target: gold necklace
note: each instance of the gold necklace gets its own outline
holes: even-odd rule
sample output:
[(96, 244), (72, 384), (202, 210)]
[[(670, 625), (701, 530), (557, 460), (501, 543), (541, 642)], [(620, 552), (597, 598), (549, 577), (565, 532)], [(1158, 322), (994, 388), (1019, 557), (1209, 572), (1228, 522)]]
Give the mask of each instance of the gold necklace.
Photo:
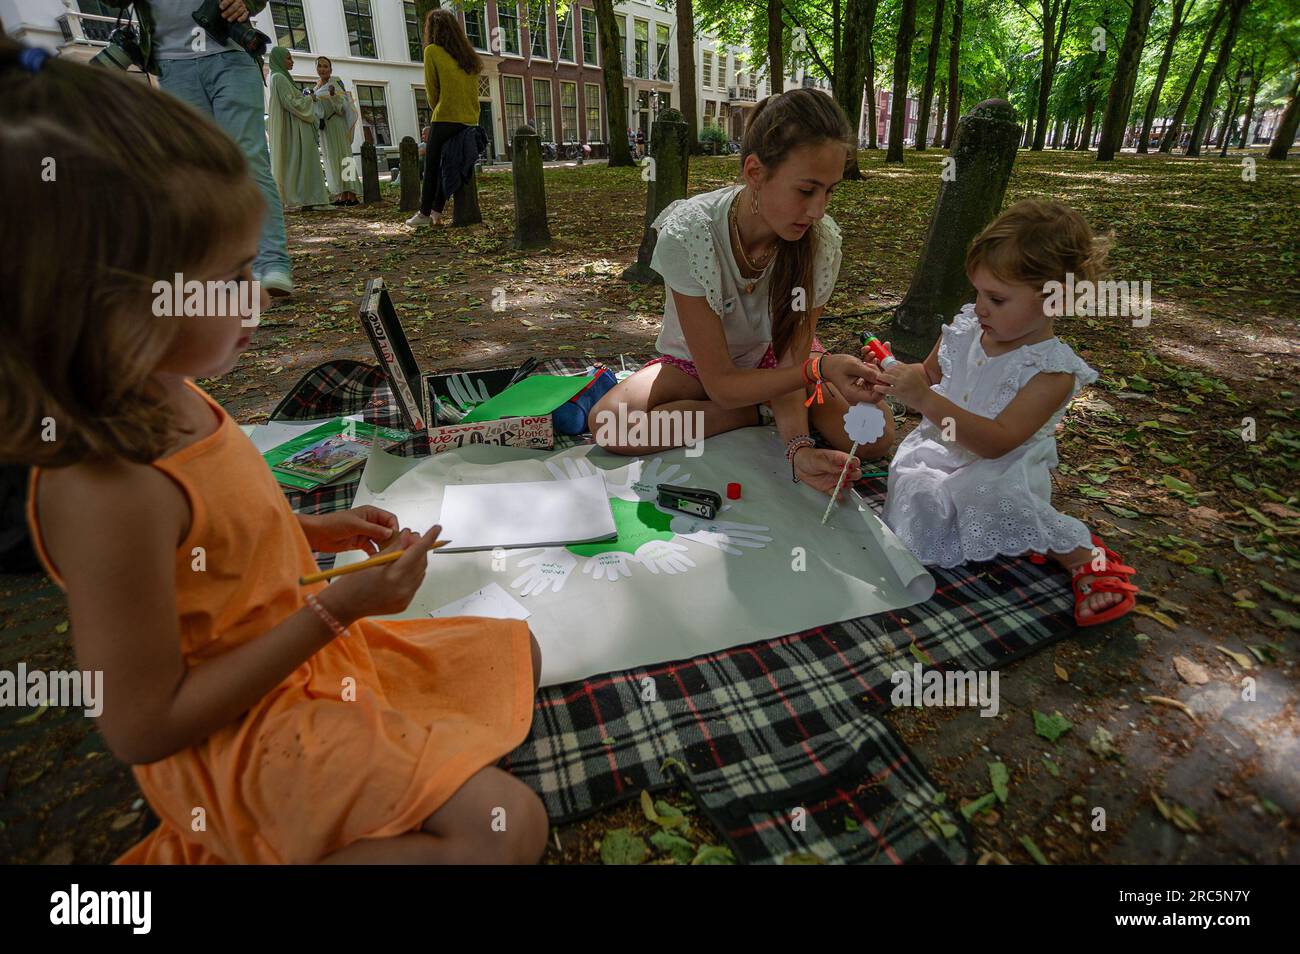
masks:
[(760, 275), (749, 281), (745, 288), (746, 294), (752, 293), (762, 272), (770, 261), (776, 250), (776, 246), (774, 242), (757, 264), (750, 261), (740, 237), (736, 207), (736, 201), (740, 193), (739, 190), (734, 197), (729, 208), (729, 222), (735, 246), (740, 253), (742, 271), (759, 271)]

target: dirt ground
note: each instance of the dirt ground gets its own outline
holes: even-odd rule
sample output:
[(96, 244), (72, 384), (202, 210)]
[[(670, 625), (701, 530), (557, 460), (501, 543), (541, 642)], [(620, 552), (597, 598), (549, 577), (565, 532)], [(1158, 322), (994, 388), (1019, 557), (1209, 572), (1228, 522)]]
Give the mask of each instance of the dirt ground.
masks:
[[(1112, 278), (1153, 282), (1151, 325), (1106, 318), (1062, 320), (1057, 330), (1103, 377), (1074, 403), (1061, 428), (1057, 505), (1088, 523), (1139, 570), (1140, 611), (1116, 626), (1081, 633), (1001, 671), (1001, 714), (983, 719), (976, 710), (906, 709), (888, 716), (954, 803), (969, 803), (991, 791), (990, 762), (1009, 768), (1008, 799), (972, 816), (976, 852), (990, 862), (1034, 863), (1031, 843), (1047, 862), (1300, 862), (1300, 722), (1297, 718), (1297, 632), (1300, 628), (1300, 404), (1296, 397), (1300, 162), (1258, 163), (1253, 181), (1243, 176), (1243, 160), (1126, 156), (1104, 167), (1085, 154), (1020, 152), (1006, 201), (1032, 196), (1063, 198), (1115, 239)], [(662, 288), (625, 284), (618, 275), (634, 257), (642, 234), (645, 185), (638, 170), (590, 165), (546, 170), (553, 246), (536, 253), (511, 249), (512, 199), (508, 172), (488, 172), (479, 185), (485, 224), (468, 229), (407, 230), (391, 192), (384, 206), (288, 216), (298, 294), (266, 315), (251, 348), (230, 376), (204, 385), (242, 423), (260, 422), (302, 373), (328, 359), (374, 360), (354, 314), (366, 278), (386, 278), (421, 365), (428, 370), (516, 365), (526, 357), (571, 353), (609, 360), (651, 354), (661, 314)], [(89, 721), (69, 711), (0, 708), (0, 861), (106, 863), (137, 840), (148, 820), (129, 773), (108, 754)], [(863, 328), (885, 331), (889, 309), (905, 293), (934, 207), (942, 153), (910, 154), (904, 167), (884, 165), (882, 153), (862, 153), (863, 180), (841, 183), (828, 209), (844, 232), (844, 264), (819, 334), (828, 347), (847, 350)], [(0, 576), (0, 668), (72, 668), (64, 599), (43, 576)], [(548, 863), (598, 861), (600, 840), (608, 829), (656, 830), (635, 801), (555, 831)], [(730, 183), (739, 168), (735, 157), (691, 161), (691, 193)], [(1070, 726), (1055, 742), (1036, 731), (1034, 716), (1059, 713)], [(707, 825), (696, 822), (695, 841), (717, 842)], [(667, 800), (689, 808), (685, 794)]]

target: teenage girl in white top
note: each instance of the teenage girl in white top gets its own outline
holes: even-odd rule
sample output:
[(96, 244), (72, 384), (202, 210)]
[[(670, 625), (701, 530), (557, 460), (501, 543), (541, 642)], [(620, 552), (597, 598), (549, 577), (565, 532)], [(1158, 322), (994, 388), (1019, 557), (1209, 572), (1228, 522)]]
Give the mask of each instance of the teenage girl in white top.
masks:
[[(665, 314), (657, 346), (662, 355), (613, 388), (592, 409), (588, 422), (598, 435), (601, 413), (624, 411), (703, 412), (704, 437), (763, 422), (759, 404), (770, 408), (796, 478), (828, 494), (835, 491), (851, 445), (842, 421), (849, 404), (881, 400), (869, 390), (876, 373), (857, 356), (825, 353), (815, 335), (817, 321), (833, 289), (841, 260), (839, 227), (824, 213), (832, 191), (842, 177), (847, 149), (854, 147), (852, 131), (839, 106), (821, 91), (797, 89), (768, 97), (758, 104), (744, 137), (741, 153), (741, 183), (670, 204), (653, 223), (659, 234), (651, 265), (666, 282)], [(892, 415), (885, 410), (886, 432), (874, 443), (858, 447), (842, 488), (862, 476), (858, 461), (887, 454), (894, 438)], [(632, 454), (654, 453), (665, 447), (605, 445), (611, 451)], [(808, 434), (814, 427), (835, 449), (817, 449)]]

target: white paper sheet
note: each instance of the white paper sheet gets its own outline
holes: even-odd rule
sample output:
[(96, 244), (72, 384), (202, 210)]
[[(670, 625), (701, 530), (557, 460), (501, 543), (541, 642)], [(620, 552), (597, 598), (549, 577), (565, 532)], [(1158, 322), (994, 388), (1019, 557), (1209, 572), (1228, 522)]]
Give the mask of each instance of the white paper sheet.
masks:
[[(603, 476), (596, 473), (573, 480), (451, 485), (446, 488), (438, 521), (443, 528), (440, 538), (450, 541), (443, 551), (448, 553), (499, 548), (504, 549), (586, 543), (611, 539), (617, 534)], [(411, 527), (423, 533), (427, 528)]]
[(526, 620), (532, 613), (513, 598), (497, 583), (493, 582), (463, 598), (451, 602), (431, 612), (430, 616), (437, 618), (446, 618), (458, 616), (474, 616), (504, 619)]

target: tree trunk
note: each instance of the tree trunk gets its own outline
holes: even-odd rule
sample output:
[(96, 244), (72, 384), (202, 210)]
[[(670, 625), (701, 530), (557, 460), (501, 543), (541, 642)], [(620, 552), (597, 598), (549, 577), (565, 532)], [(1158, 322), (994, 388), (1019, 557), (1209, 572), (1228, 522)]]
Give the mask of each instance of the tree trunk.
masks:
[[(624, 87), (623, 60), (624, 51), (620, 48), (619, 37), (613, 4), (613, 0), (593, 0), (596, 13), (601, 51), (602, 69), (606, 97), (607, 123), (609, 128), (608, 143), (608, 167), (636, 165), (628, 145), (626, 132), (628, 116), (626, 94)], [(507, 130), (507, 136), (513, 139), (515, 130)]]
[[(1088, 151), (1091, 147), (1093, 136), (1095, 110), (1097, 95), (1097, 83), (1106, 58), (1108, 47), (1103, 45), (1102, 49), (1097, 51), (1097, 58), (1087, 84), (1087, 93), (1085, 101), (1085, 114), (1082, 132), (1076, 148), (1082, 151)], [(1108, 31), (1108, 17), (1104, 15), (1100, 21), (1100, 25), (1104, 31)]]
[(1137, 72), (1152, 11), (1152, 0), (1133, 0), (1131, 13), (1119, 53), (1103, 119), (1101, 138), (1096, 161), (1110, 161), (1121, 147), (1124, 131), (1128, 122)]
[(903, 142), (905, 133), (908, 79), (910, 71), (911, 48), (915, 32), (916, 0), (901, 0), (901, 5), (893, 71), (890, 128), (886, 162), (899, 163), (904, 161)]
[(1251, 144), (1251, 125), (1256, 100), (1256, 96), (1263, 70), (1262, 67), (1253, 70), (1241, 135), (1241, 149), (1248, 149)]
[[(1023, 148), (1029, 148), (1034, 140), (1036, 126), (1035, 121), (1035, 113), (1030, 113), (1027, 118), (1022, 145)], [(1035, 79), (1029, 99), (1031, 103), (1036, 103), (1038, 96), (1038, 87), (1039, 79)]]
[(1065, 31), (1069, 8), (1069, 0), (1062, 5), (1061, 0), (1040, 0), (1042, 12), (1042, 31), (1043, 47), (1038, 92), (1038, 106), (1031, 149), (1040, 152), (1044, 147), (1047, 134), (1048, 104), (1054, 72)]
[(874, 150), (878, 148), (877, 115), (877, 99), (875, 83), (875, 65), (873, 45), (869, 43), (867, 48), (868, 60), (867, 78), (865, 94), (867, 98), (868, 118), (868, 150)]
[(1137, 147), (1137, 152), (1144, 154), (1148, 152), (1148, 145), (1161, 93), (1169, 67), (1176, 40), (1184, 23), (1182, 17), (1185, 0), (1174, 0), (1170, 30), (1165, 43), (1153, 88), (1149, 97), (1144, 115), (1142, 130)]
[(945, 0), (934, 0), (936, 2), (921, 101), (919, 105), (918, 122), (915, 146), (916, 151), (925, 151), (931, 101), (934, 88), (938, 49), (941, 38)]
[(1219, 25), (1228, 7), (1229, 0), (1220, 0), (1215, 16), (1206, 34), (1194, 68), (1183, 91), (1171, 122), (1160, 142), (1159, 151), (1168, 154), (1182, 133), (1181, 127), (1189, 105)]
[[(774, 94), (784, 92), (783, 25), (781, 16), (782, 0), (767, 0), (768, 28), (767, 56), (768, 60), (770, 92)], [(681, 35), (681, 27), (679, 26), (679, 45), (684, 44), (689, 51), (689, 56), (694, 62), (694, 27), (684, 39)], [(675, 0), (675, 2), (684, 2), (689, 6), (691, 0)], [(679, 60), (682, 55), (679, 51)]]
[(943, 135), (945, 126), (946, 90), (946, 80), (941, 76), (935, 102), (936, 120), (932, 146), (939, 149), (943, 144)]
[(694, 38), (695, 34), (693, 0), (675, 0), (676, 12), (676, 46), (678, 62), (677, 75), (679, 93), (680, 111), (687, 126), (688, 147), (690, 152), (697, 155), (702, 152), (698, 137), (699, 125), (696, 73), (694, 50)]
[(1268, 159), (1285, 160), (1289, 150), (1295, 139), (1297, 128), (1300, 123), (1300, 98), (1297, 94), (1300, 89), (1300, 70), (1296, 71), (1291, 84), (1288, 103), (1266, 155)]
[(1218, 136), (1213, 142), (1221, 148), (1220, 157), (1226, 157), (1232, 138), (1235, 134), (1236, 128), (1235, 121), (1239, 111), (1243, 94), (1242, 83), (1245, 67), (1244, 63), (1239, 66), (1229, 91), (1228, 99)]
[(833, 81), (833, 95), (851, 122), (854, 140), (853, 147), (847, 158), (844, 179), (862, 179), (857, 159), (857, 133), (861, 121), (863, 89), (866, 81), (867, 63), (867, 48), (871, 37), (878, 0), (847, 0), (842, 50), (837, 71)]
[(950, 38), (948, 84), (948, 104), (945, 136), (943, 144), (945, 148), (950, 148), (954, 132), (956, 128), (960, 106), (960, 91), (959, 64), (964, 0), (955, 0)]
[(1207, 82), (1206, 91), (1197, 114), (1187, 152), (1187, 156), (1199, 156), (1201, 152), (1201, 136), (1208, 126), (1213, 128), (1210, 118), (1218, 91), (1219, 85), (1227, 69), (1232, 48), (1235, 43), (1242, 13), (1250, 0), (1231, 0), (1228, 24), (1220, 46), (1218, 55)]
[(1236, 119), (1242, 95), (1237, 91), (1232, 93), (1228, 109), (1225, 113), (1224, 120), (1221, 126), (1220, 134), (1215, 144), (1220, 145), (1220, 158), (1226, 158), (1233, 138), (1235, 138), (1237, 130)]
[(1079, 117), (1077, 115), (1071, 118), (1067, 129), (1065, 142), (1063, 148), (1068, 151), (1075, 149), (1076, 137), (1078, 130)]

